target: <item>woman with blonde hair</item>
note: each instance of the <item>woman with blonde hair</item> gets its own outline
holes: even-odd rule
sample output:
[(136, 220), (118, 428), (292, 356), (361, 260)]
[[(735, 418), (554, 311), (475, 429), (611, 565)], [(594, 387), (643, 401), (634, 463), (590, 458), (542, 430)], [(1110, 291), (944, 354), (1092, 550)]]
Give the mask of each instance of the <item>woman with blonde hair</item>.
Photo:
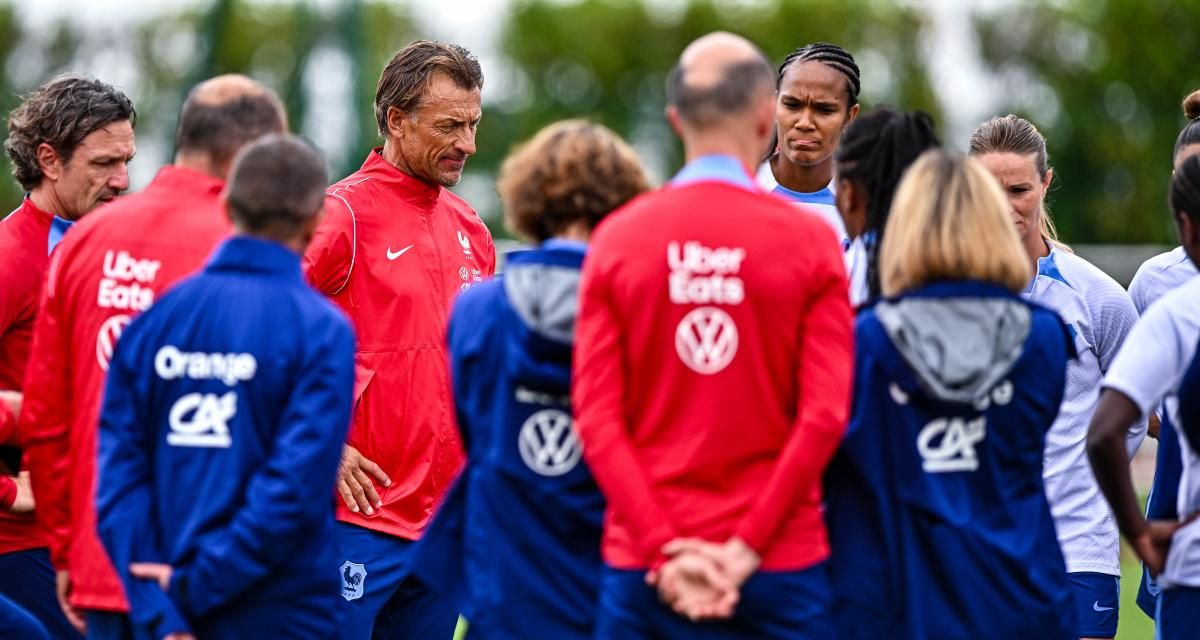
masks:
[(469, 622), (471, 638), (591, 638), (602, 566), (600, 548), (604, 500), (582, 460), (582, 447), (574, 432), (569, 394), (580, 271), (591, 231), (604, 217), (650, 187), (642, 167), (631, 148), (606, 127), (581, 120), (569, 120), (548, 126), (504, 160), (497, 184), (508, 228), (537, 244), (535, 248), (509, 254), (502, 276), (469, 289), (457, 299), (449, 323), (448, 340), (456, 415), (467, 453), (467, 463), (420, 545), (416, 573), (434, 589), (455, 598)]
[(1072, 343), (1057, 314), (1020, 298), (1031, 272), (999, 187), (980, 163), (960, 155), (931, 149), (908, 169), (895, 195), (880, 249), (880, 274), (884, 298), (858, 315), (855, 334), (856, 368), (852, 417), (844, 442), (827, 476), (826, 490), (835, 595), (834, 615), (839, 638), (1022, 637), (1071, 639), (1076, 629), (1065, 570), (1041, 476), (1043, 441), (1059, 407)]
[[(1094, 479), (1085, 450), (1086, 433), (1099, 399), (1100, 383), (1139, 316), (1129, 295), (1116, 281), (1082, 258), (1071, 252), (1058, 238), (1044, 203), (1054, 172), (1049, 165), (1045, 139), (1032, 123), (1013, 115), (991, 119), (977, 127), (970, 139), (970, 153), (996, 177), (1008, 198), (1010, 217), (1035, 272), (1023, 295), (1056, 311), (1070, 330), (1078, 357), (1069, 363), (1063, 404), (1047, 439), (1044, 463), (1046, 489), (1068, 570), (1082, 638), (1114, 638), (1117, 629), (1119, 606), (1120, 551), (1117, 525)], [(1144, 421), (1129, 432), (1129, 455), (1135, 452), (1148, 427)]]

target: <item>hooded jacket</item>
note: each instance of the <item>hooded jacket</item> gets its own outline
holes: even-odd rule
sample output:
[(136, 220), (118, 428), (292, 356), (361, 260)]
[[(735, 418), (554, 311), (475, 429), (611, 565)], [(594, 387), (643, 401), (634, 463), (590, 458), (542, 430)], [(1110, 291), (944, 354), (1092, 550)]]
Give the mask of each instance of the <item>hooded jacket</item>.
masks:
[(489, 638), (526, 638), (532, 625), (543, 638), (591, 638), (601, 562), (599, 550), (604, 501), (581, 457), (582, 447), (574, 432), (569, 401), (571, 362), (583, 245), (552, 240), (535, 249), (510, 254), (504, 275), (459, 296), (451, 317), (448, 335), (457, 418), (467, 450), (467, 464), (416, 551), (419, 576), (434, 588), (457, 598), (472, 629)]
[(835, 618), (840, 638), (935, 638), (1004, 637), (1074, 638), (1075, 628), (1065, 567), (1044, 489), (1041, 471), (1045, 436), (1059, 410), (1068, 359), (1074, 355), (1068, 332), (1057, 315), (994, 285), (971, 282), (930, 284), (862, 312), (856, 322), (856, 371), (852, 416), (847, 435), (826, 477), (827, 517), (832, 548), (831, 571), (835, 586)]

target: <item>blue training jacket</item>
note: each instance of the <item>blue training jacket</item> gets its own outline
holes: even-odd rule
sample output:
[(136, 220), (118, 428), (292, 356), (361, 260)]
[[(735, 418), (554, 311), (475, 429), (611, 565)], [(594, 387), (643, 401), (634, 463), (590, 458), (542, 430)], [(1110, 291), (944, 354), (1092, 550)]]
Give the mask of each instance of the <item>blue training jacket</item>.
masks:
[(856, 372), (852, 416), (845, 440), (826, 475), (826, 494), (838, 638), (1074, 638), (1076, 628), (1068, 580), (1042, 481), (1043, 441), (1061, 406), (1067, 360), (1074, 355), (1068, 332), (1057, 315), (994, 285), (974, 282), (947, 282), (928, 285), (860, 312), (856, 322)]
[(537, 249), (510, 253), (503, 276), (468, 290), (457, 299), (449, 322), (448, 337), (456, 412), (467, 452), (467, 464), (414, 552), (416, 574), (436, 590), (456, 598), (470, 624), (470, 636), (486, 638), (591, 638), (602, 561), (599, 547), (605, 503), (581, 457), (581, 445), (573, 430), (569, 398), (572, 349), (583, 244), (550, 240)]
[[(239, 235), (219, 246), (202, 272), (181, 282), (127, 327), (112, 358), (100, 423), (98, 502), (98, 531), (127, 591), (133, 622), (161, 634), (181, 618), (201, 637), (262, 636), (257, 623), (274, 634), (308, 637), (336, 636), (340, 581), (334, 567), (332, 487), (350, 419), (354, 374), (354, 335), (350, 324), (334, 306), (303, 282), (298, 255), (278, 244)], [(139, 561), (166, 562), (174, 567), (168, 608), (162, 605), (162, 591), (155, 583), (131, 578), (127, 566)], [(223, 627), (239, 619), (240, 630)]]

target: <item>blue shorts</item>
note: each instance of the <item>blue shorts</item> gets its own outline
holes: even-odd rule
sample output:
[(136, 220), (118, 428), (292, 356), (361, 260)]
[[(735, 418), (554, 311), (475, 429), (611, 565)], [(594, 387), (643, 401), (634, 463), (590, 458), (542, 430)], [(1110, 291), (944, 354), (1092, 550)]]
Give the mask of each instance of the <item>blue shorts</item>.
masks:
[[(55, 590), (55, 573), (50, 563), (47, 548), (32, 549), (0, 554), (0, 593), (18, 607), (26, 612), (42, 626), (49, 637), (57, 639), (82, 640), (83, 636), (72, 627), (62, 612)], [(9, 637), (0, 633), (0, 637)]]
[(808, 569), (790, 572), (756, 572), (744, 585), (733, 617), (727, 620), (694, 623), (678, 615), (660, 600), (656, 590), (644, 583), (645, 570), (620, 570), (606, 567), (601, 578), (597, 625), (595, 638), (619, 640), (666, 638), (684, 638), (704, 640), (730, 640), (743, 638), (804, 639), (827, 639), (835, 636), (831, 611), (832, 591), (825, 562)]
[(1090, 572), (1068, 573), (1079, 624), (1079, 636), (1094, 638), (1114, 638), (1117, 632), (1120, 597), (1120, 581), (1118, 577), (1106, 574)]
[(1162, 591), (1158, 601), (1158, 607), (1156, 615), (1156, 640), (1194, 640), (1200, 627), (1200, 588), (1174, 587)]
[(451, 640), (457, 624), (458, 612), (452, 601), (435, 593), (410, 574), (412, 541), (376, 532), (357, 526), (339, 522), (335, 525), (336, 569), (342, 580), (341, 598), (336, 599), (343, 611), (339, 640), (369, 640), (373, 637), (394, 640), (412, 639), (417, 640)]
[(50, 640), (50, 636), (41, 623), (25, 610), (6, 597), (0, 594), (0, 637), (7, 638), (20, 638), (30, 640)]

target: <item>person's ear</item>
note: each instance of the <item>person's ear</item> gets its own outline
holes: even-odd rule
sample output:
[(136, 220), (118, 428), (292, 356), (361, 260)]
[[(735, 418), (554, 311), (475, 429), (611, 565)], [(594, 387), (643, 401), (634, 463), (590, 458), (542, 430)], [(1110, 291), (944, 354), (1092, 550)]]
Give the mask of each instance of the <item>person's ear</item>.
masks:
[(310, 244), (326, 213), (324, 206), (316, 212), (317, 213), (304, 223), (301, 229), (300, 237), (301, 245), (301, 253)]
[(396, 107), (392, 106), (387, 108), (386, 122), (389, 135), (399, 142), (403, 140), (405, 131), (405, 121), (407, 114)]
[(229, 205), (228, 194), (228, 189), (223, 189), (219, 195), (219, 205), (224, 212), (228, 220), (236, 226), (236, 220)]
[(860, 111), (860, 104), (856, 104), (849, 108), (848, 116), (844, 125), (843, 130), (851, 124), (856, 118)]
[(1052, 182), (1054, 173), (1052, 168), (1048, 168), (1045, 176), (1042, 183), (1043, 190), (1043, 194), (1047, 192)]
[(665, 109), (665, 115), (669, 124), (676, 135), (682, 138), (684, 134), (684, 129), (681, 117), (679, 116), (677, 108), (672, 105), (668, 105)]
[(50, 180), (56, 182), (62, 178), (64, 170), (64, 163), (62, 157), (52, 146), (47, 143), (43, 142), (35, 150), (35, 159), (43, 175)]

